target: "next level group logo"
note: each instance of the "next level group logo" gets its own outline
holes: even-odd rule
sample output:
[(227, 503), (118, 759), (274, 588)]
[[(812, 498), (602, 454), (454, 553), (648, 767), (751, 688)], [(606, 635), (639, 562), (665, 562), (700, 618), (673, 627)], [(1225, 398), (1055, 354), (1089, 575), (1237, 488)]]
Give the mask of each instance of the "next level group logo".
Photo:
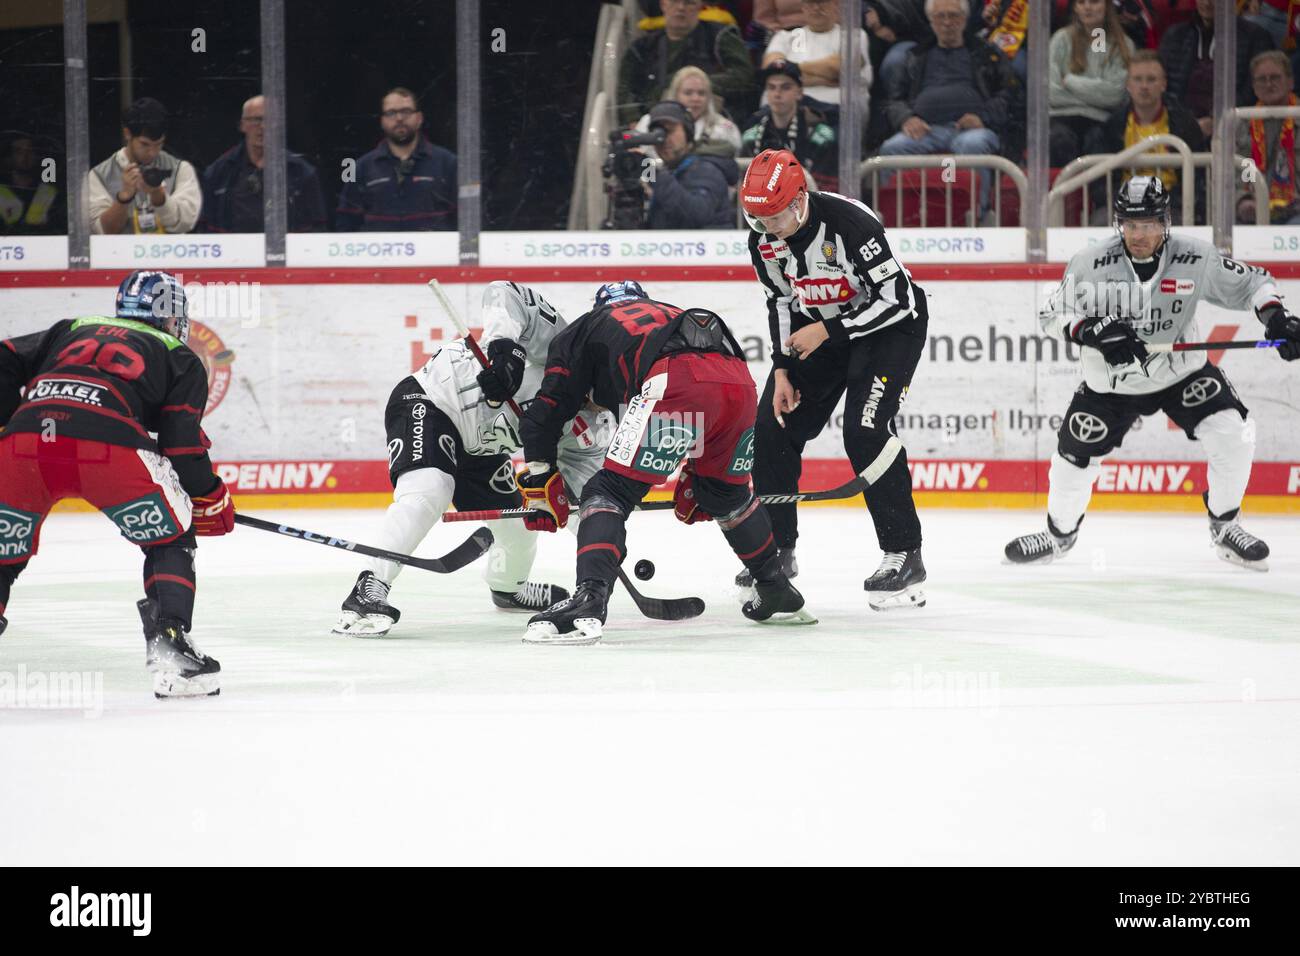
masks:
[(236, 354), (226, 346), (215, 330), (199, 321), (191, 320), (188, 345), (199, 358), (207, 372), (209, 386), (208, 399), (203, 416), (210, 415), (221, 403), (228, 391), (233, 372), (231, 368)]

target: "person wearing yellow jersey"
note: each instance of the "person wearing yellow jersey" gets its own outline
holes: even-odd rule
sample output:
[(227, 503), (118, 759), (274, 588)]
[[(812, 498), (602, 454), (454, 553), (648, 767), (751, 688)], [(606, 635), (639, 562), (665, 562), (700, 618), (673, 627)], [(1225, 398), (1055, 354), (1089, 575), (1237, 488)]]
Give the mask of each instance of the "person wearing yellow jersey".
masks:
[[(1127, 101), (1109, 116), (1101, 128), (1095, 147), (1103, 152), (1119, 152), (1153, 135), (1171, 134), (1184, 140), (1193, 152), (1207, 151), (1208, 145), (1194, 115), (1166, 92), (1167, 81), (1165, 70), (1156, 52), (1152, 50), (1138, 50), (1133, 53), (1128, 67), (1126, 82)], [(1171, 167), (1115, 171), (1116, 183), (1125, 175), (1158, 175), (1166, 191), (1171, 194), (1174, 219), (1179, 221), (1181, 206), (1180, 170)], [(1104, 181), (1096, 181), (1091, 197), (1095, 207), (1106, 215)], [(1204, 205), (1204, 185), (1198, 184), (1196, 202), (1199, 211)], [(1166, 153), (1173, 152), (1169, 147), (1155, 147), (1151, 152)]]
[[(1269, 221), (1274, 225), (1300, 225), (1300, 195), (1297, 191), (1297, 169), (1300, 165), (1300, 138), (1296, 134), (1296, 122), (1291, 117), (1267, 120), (1238, 121), (1236, 132), (1236, 147), (1239, 155), (1251, 157), (1260, 173), (1268, 181)], [(1292, 92), (1293, 84), (1292, 65), (1284, 52), (1267, 51), (1256, 56), (1251, 63), (1252, 84), (1259, 106), (1297, 106), (1297, 96)], [(1256, 209), (1253, 189), (1240, 189), (1236, 207), (1237, 223), (1255, 223)]]

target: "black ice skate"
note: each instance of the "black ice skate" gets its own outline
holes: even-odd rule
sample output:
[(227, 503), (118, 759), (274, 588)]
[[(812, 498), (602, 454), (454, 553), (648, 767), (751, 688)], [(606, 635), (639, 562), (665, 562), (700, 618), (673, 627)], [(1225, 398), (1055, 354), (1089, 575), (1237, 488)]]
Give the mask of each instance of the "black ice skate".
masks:
[(400, 620), (400, 611), (386, 603), (390, 585), (379, 579), (371, 571), (364, 571), (359, 575), (353, 590), (342, 604), (340, 617), (333, 629), (333, 633), (359, 637), (383, 636)]
[(1048, 530), (1018, 537), (1005, 546), (1004, 553), (1007, 562), (1018, 564), (1044, 564), (1049, 563), (1061, 557), (1074, 547), (1078, 534), (1078, 526), (1070, 533), (1062, 533), (1048, 516)]
[[(795, 555), (795, 547), (779, 549), (781, 561), (781, 569), (786, 578), (792, 579), (798, 576), (798, 567)], [(752, 588), (754, 584), (753, 575), (748, 568), (744, 568), (735, 578), (735, 585), (741, 588)]]
[(523, 642), (533, 644), (580, 645), (593, 644), (600, 640), (607, 613), (609, 585), (603, 581), (587, 580), (579, 583), (574, 594), (530, 618)]
[(498, 608), (515, 611), (538, 612), (566, 599), (570, 596), (567, 590), (557, 585), (527, 581), (515, 592), (491, 590), (493, 604)]
[(922, 586), (927, 576), (919, 548), (910, 551), (884, 553), (881, 564), (873, 575), (864, 581), (864, 589), (868, 594), (868, 603), (873, 610), (880, 611), (909, 607), (925, 607), (926, 599)]
[(798, 625), (817, 624), (817, 619), (806, 609), (804, 597), (790, 582), (787, 576), (782, 573), (773, 581), (757, 581), (753, 586), (755, 595), (742, 606), (742, 614), (747, 618), (762, 624), (779, 625)]
[(1270, 552), (1268, 545), (1260, 539), (1244, 530), (1237, 521), (1241, 509), (1235, 509), (1221, 517), (1209, 516), (1212, 545), (1221, 559), (1230, 563), (1253, 570), (1264, 572), (1268, 570), (1267, 559)]
[(188, 636), (180, 622), (170, 618), (160, 618), (158, 605), (150, 599), (144, 599), (136, 603), (144, 626), (146, 642), (146, 666), (153, 676), (154, 696), (160, 699), (179, 697), (215, 696), (220, 693), (220, 665), (217, 660), (202, 653)]

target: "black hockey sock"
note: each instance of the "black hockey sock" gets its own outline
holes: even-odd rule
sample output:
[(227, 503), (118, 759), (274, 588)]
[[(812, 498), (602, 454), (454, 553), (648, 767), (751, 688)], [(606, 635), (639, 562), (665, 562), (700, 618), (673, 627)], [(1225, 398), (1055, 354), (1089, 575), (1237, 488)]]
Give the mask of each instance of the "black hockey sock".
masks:
[(179, 620), (188, 633), (191, 627), (196, 585), (192, 551), (177, 544), (169, 544), (145, 548), (144, 573), (144, 587), (146, 596), (158, 605), (159, 617)]
[(716, 518), (730, 546), (747, 569), (759, 579), (758, 569), (777, 553), (772, 519), (764, 506), (756, 498), (752, 498), (738, 513)]
[(912, 484), (905, 453), (901, 450), (886, 472), (862, 493), (874, 522), (881, 551), (902, 552), (914, 550), (921, 547), (921, 528), (912, 494)]
[(593, 579), (610, 584), (615, 580), (619, 568), (626, 554), (626, 519), (622, 511), (614, 507), (605, 507), (598, 503), (583, 506), (581, 522), (579, 527), (576, 572), (575, 581), (580, 582)]
[(10, 598), (11, 588), (14, 581), (28, 564), (27, 560), (20, 563), (0, 566), (0, 616), (3, 616)]
[(764, 506), (768, 514), (768, 521), (777, 546), (786, 549), (793, 548), (798, 537), (797, 516), (797, 505), (793, 503), (786, 504), (774, 504)]

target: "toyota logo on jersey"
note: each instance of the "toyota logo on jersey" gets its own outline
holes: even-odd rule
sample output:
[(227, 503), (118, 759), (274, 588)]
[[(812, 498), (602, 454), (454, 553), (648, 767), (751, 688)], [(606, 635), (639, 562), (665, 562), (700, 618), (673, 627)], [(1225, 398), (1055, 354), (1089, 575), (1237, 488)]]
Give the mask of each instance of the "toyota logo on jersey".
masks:
[(802, 303), (809, 306), (816, 306), (843, 302), (853, 298), (855, 291), (846, 277), (836, 278), (806, 278), (794, 279), (792, 283)]

